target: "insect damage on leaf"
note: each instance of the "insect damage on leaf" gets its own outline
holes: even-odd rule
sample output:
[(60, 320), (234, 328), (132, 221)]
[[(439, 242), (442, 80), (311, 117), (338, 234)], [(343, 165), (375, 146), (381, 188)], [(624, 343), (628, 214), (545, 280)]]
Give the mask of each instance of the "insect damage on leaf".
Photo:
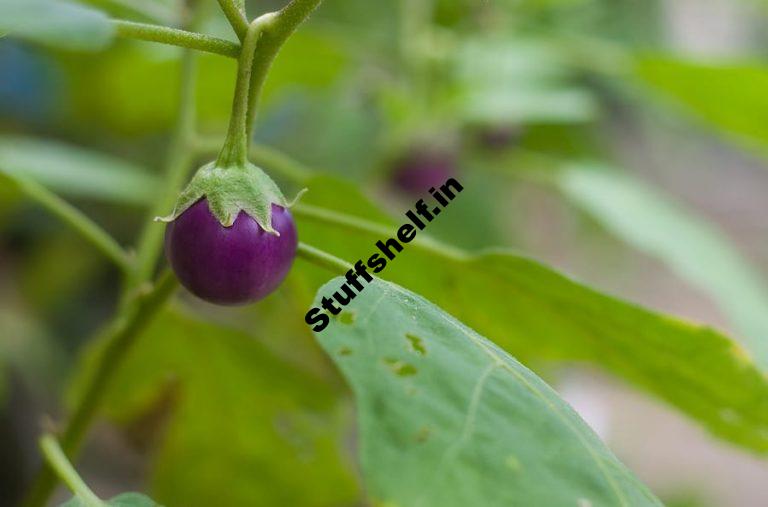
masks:
[[(394, 284), (377, 279), (348, 305), (359, 317), (353, 327), (334, 320), (325, 331), (314, 334), (342, 372), (355, 393), (360, 433), (360, 459), (370, 496), (397, 505), (439, 505), (443, 507), (530, 505), (576, 505), (579, 499), (590, 498), (594, 507), (661, 506), (660, 502), (623, 465), (580, 418), (549, 386), (509, 355), (426, 300)], [(318, 290), (318, 299), (341, 279), (334, 279)], [(356, 353), (344, 356), (337, 351), (354, 348)], [(521, 470), (537, 470), (535, 480)]]

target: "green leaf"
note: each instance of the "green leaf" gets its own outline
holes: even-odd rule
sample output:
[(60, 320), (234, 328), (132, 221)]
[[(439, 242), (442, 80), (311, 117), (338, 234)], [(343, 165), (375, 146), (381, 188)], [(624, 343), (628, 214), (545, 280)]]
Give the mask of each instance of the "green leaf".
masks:
[(145, 204), (153, 201), (158, 185), (158, 179), (154, 175), (131, 163), (103, 154), (90, 151), (77, 147), (53, 141), (11, 136), (0, 136), (0, 171), (32, 179), (61, 194), (76, 197), (92, 198), (128, 204)]
[[(506, 353), (423, 298), (392, 283), (376, 280), (366, 287), (331, 325), (315, 336), (342, 371), (355, 392), (360, 433), (360, 455), (367, 487), (375, 505), (417, 506), (430, 505), (450, 507), (527, 505), (534, 506), (634, 506), (663, 505), (613, 455), (595, 434), (546, 383)], [(336, 278), (321, 288), (316, 302), (338, 290), (345, 278)]]
[[(114, 497), (105, 503), (106, 506), (111, 507), (161, 507), (161, 506), (148, 497), (137, 493), (124, 493)], [(69, 501), (61, 505), (61, 507), (89, 507), (88, 503), (82, 501), (75, 497)]]
[[(133, 136), (145, 136), (149, 133), (165, 133), (175, 121), (178, 99), (180, 62), (177, 48), (168, 48), (161, 45), (132, 45), (116, 48), (88, 59), (69, 59), (66, 63), (69, 77), (72, 81), (69, 91), (73, 114), (80, 120)], [(265, 86), (263, 107), (268, 109), (278, 103), (293, 103), (293, 97), (287, 97), (288, 91), (309, 93), (314, 97), (337, 81), (341, 73), (347, 66), (349, 57), (339, 41), (331, 35), (307, 27), (293, 35), (282, 49), (271, 70)], [(231, 109), (236, 64), (234, 60), (216, 55), (200, 54), (197, 93), (197, 107), (201, 124), (217, 126), (225, 130)]]
[(660, 56), (639, 57), (636, 64), (636, 74), (644, 83), (664, 96), (678, 102), (689, 112), (724, 132), (736, 135), (753, 143), (768, 144), (768, 95), (764, 92), (768, 87), (768, 66), (759, 63), (737, 62), (717, 65), (691, 62)]
[(768, 368), (768, 293), (761, 281), (761, 276), (718, 230), (681, 207), (667, 197), (629, 175), (603, 167), (577, 166), (563, 171), (559, 179), (560, 188), (572, 200), (612, 232), (631, 245), (663, 260), (678, 274), (707, 293), (726, 312), (761, 365)]
[(179, 11), (181, 11), (180, 4), (177, 0), (81, 0), (82, 3), (88, 4), (118, 17), (136, 17), (147, 20), (166, 25), (178, 25)]
[(47, 45), (59, 49), (94, 51), (104, 48), (113, 39), (114, 29), (107, 16), (97, 10), (64, 0), (0, 0), (0, 32), (27, 40)]
[[(120, 423), (159, 419), (162, 442), (156, 448), (150, 482), (153, 497), (163, 504), (190, 507), (209, 507), (215, 505), (285, 505), (296, 506), (343, 505), (352, 503), (357, 498), (357, 486), (342, 450), (341, 434), (344, 426), (336, 392), (325, 379), (304, 373), (268, 352), (259, 342), (244, 333), (201, 322), (169, 310), (161, 314), (134, 346), (116, 376), (106, 397), (106, 415)], [(92, 350), (74, 385), (74, 396), (79, 393), (93, 365), (98, 348)]]
[[(542, 359), (585, 362), (596, 365), (675, 406), (722, 438), (760, 452), (768, 452), (768, 382), (740, 346), (717, 331), (677, 320), (600, 293), (574, 281), (532, 260), (504, 251), (469, 255), (446, 248), (441, 252), (409, 244), (381, 275), (421, 294), (495, 342), (523, 362)], [(298, 227), (303, 241), (348, 260), (366, 259), (376, 251), (375, 243), (380, 236), (357, 233), (301, 218)], [(353, 184), (330, 178), (317, 178), (308, 182), (307, 202), (386, 224), (395, 223), (364, 198)], [(396, 225), (408, 221), (402, 216)], [(398, 228), (392, 224), (392, 237)], [(452, 213), (450, 206), (442, 214)]]

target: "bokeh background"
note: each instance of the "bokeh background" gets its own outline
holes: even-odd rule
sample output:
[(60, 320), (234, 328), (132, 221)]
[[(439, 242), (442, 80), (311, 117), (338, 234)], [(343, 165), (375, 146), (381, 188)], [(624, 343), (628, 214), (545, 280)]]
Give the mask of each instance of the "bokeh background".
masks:
[[(258, 143), (281, 150), (303, 167), (343, 175), (396, 214), (414, 199), (407, 184), (427, 165), (457, 176), (467, 189), (429, 232), (450, 243), (471, 249), (509, 246), (605, 291), (654, 309), (717, 327), (749, 345), (768, 338), (768, 198), (768, 68), (766, 64), (768, 4), (755, 0), (434, 0), (432, 16), (422, 2), (327, 0), (286, 46), (271, 73), (255, 135)], [(122, 40), (99, 52), (73, 52), (0, 37), (0, 170), (27, 172), (77, 206), (129, 246), (146, 218), (175, 112), (179, 68), (178, 49)], [(0, 190), (0, 506), (13, 506), (38, 463), (35, 439), (44, 414), (61, 415), (77, 380), (83, 355), (116, 306), (120, 274), (71, 231), (10, 188)], [(232, 436), (215, 433), (218, 426), (198, 417), (250, 396), (248, 380), (212, 383), (200, 366), (206, 356), (167, 346), (157, 350), (177, 359), (143, 364), (157, 379), (115, 395), (108, 410), (111, 421), (97, 424), (79, 466), (87, 480), (102, 491), (155, 488), (173, 497), (179, 479), (163, 463), (226, 469), (262, 437), (244, 421), (235, 443), (214, 445)], [(768, 464), (762, 459), (714, 439), (693, 422), (605, 374), (577, 365), (547, 365), (548, 378), (630, 468), (670, 506), (760, 507), (768, 504)], [(210, 338), (224, 322), (298, 370), (316, 372), (338, 393), (345, 389), (313, 343), (294, 295), (300, 282), (289, 284), (255, 308), (217, 309), (184, 296), (181, 303), (214, 324), (196, 332)], [(214, 141), (223, 135), (231, 101), (234, 61), (204, 54), (200, 59), (197, 99), (201, 129)], [(351, 456), (355, 433), (347, 423), (349, 473), (328, 488), (349, 490), (347, 505), (362, 505)], [(208, 376), (237, 375), (249, 366), (223, 354)], [(204, 32), (233, 39), (224, 18), (211, 8)], [(136, 14), (116, 1), (91, 2), (121, 17)], [(176, 6), (172, 0), (145, 0), (172, 21)], [(152, 337), (173, 344), (173, 335), (189, 331), (171, 324)], [(197, 412), (178, 400), (194, 388), (202, 391)], [(175, 432), (184, 434), (186, 455), (174, 454)], [(280, 2), (259, 0), (251, 11), (280, 8)], [(243, 389), (238, 394), (215, 391), (222, 386)], [(350, 404), (337, 417), (351, 421)], [(261, 357), (253, 367), (273, 368)], [(229, 457), (209, 463), (215, 452)]]

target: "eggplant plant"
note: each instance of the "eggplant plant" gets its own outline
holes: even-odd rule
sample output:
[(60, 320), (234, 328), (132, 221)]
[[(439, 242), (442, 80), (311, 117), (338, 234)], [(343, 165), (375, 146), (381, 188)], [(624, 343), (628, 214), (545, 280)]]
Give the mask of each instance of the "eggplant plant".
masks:
[[(47, 50), (53, 76), (69, 76), (65, 111), (35, 110), (56, 127), (0, 136), (0, 215), (26, 201), (58, 220), (53, 237), (67, 228), (82, 241), (57, 257), (69, 273), (90, 273), (106, 259), (115, 291), (80, 345), (58, 411), (34, 427), (41, 461), (19, 500), (27, 507), (50, 505), (61, 482), (74, 496), (61, 505), (93, 507), (297, 505), (604, 507), (662, 505), (660, 497), (641, 481), (552, 386), (552, 364), (581, 364), (598, 369), (667, 404), (726, 443), (760, 455), (768, 452), (768, 295), (757, 272), (716, 228), (611, 162), (589, 133), (604, 96), (583, 75), (597, 76), (622, 90), (626, 65), (638, 63), (636, 79), (735, 135), (768, 140), (734, 113), (713, 112), (701, 95), (689, 96), (674, 87), (673, 73), (707, 74), (703, 67), (630, 54), (627, 42), (577, 38), (539, 10), (562, 7), (424, 0), (393, 2), (199, 0), (0, 0), (0, 43)], [(719, 306), (738, 338), (606, 294), (507, 247), (498, 223), (509, 179), (540, 185), (559, 196), (620, 240), (660, 260)], [(118, 493), (81, 478), (78, 455), (100, 430), (99, 421), (109, 421), (140, 450), (147, 475), (143, 492)], [(523, 19), (551, 34), (556, 43), (506, 36), (510, 26), (527, 33)], [(72, 294), (77, 283), (43, 275), (50, 293)], [(0, 350), (11, 350), (17, 330), (9, 326), (0, 335)], [(325, 300), (342, 286), (348, 289), (338, 310)], [(319, 170), (331, 147), (341, 153), (329, 170)], [(309, 307), (324, 323), (313, 330), (303, 319)], [(6, 81), (0, 44), (0, 100)], [(0, 367), (24, 366), (9, 353)], [(461, 190), (444, 198), (449, 181)], [(336, 80), (342, 67), (355, 79)], [(148, 427), (151, 438), (142, 438), (136, 426)], [(68, 355), (56, 345), (50, 355)]]

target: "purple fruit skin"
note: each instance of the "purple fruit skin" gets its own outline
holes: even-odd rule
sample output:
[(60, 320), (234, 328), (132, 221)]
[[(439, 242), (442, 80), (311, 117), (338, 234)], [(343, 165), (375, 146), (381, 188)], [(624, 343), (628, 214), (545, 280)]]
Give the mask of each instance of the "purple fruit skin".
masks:
[(209, 210), (208, 203), (205, 197), (193, 205), (167, 226), (165, 237), (165, 249), (167, 258), (181, 283), (191, 292), (201, 299), (220, 305), (242, 305), (264, 298), (279, 286), (289, 271), (294, 260), (298, 242), (297, 232), (293, 218), (288, 210), (272, 204), (272, 226), (281, 236), (266, 233), (251, 216), (241, 211), (231, 227), (224, 227)]
[(393, 175), (393, 183), (400, 190), (410, 195), (420, 195), (426, 193), (432, 187), (438, 187), (456, 175), (455, 159), (452, 154), (435, 151), (417, 151), (408, 155), (397, 164)]

